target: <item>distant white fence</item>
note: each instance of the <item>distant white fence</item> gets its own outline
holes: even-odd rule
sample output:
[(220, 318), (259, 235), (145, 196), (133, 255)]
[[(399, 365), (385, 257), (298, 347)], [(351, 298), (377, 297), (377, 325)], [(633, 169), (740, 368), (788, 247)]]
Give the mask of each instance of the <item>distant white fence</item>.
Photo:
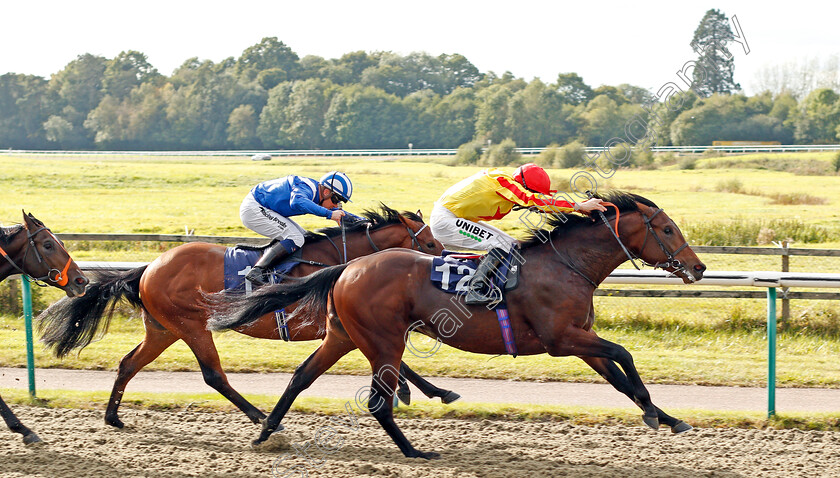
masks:
[[(112, 156), (170, 156), (193, 157), (250, 157), (256, 154), (267, 154), (273, 157), (310, 157), (315, 156), (356, 157), (360, 156), (377, 157), (418, 156), (451, 156), (456, 154), (457, 149), (410, 149), (370, 149), (320, 150), (251, 150), (247, 151), (237, 150), (209, 151), (80, 151), (36, 150), (0, 150), (0, 155), (89, 155)], [(719, 146), (702, 145), (688, 146), (657, 146), (649, 148), (654, 152), (670, 152), (690, 154), (704, 152), (708, 150), (730, 153), (773, 152), (823, 152), (840, 151), (840, 144), (832, 145), (765, 145)], [(547, 148), (516, 148), (522, 155), (536, 155)], [(605, 150), (601, 147), (585, 147), (586, 151), (592, 153)]]

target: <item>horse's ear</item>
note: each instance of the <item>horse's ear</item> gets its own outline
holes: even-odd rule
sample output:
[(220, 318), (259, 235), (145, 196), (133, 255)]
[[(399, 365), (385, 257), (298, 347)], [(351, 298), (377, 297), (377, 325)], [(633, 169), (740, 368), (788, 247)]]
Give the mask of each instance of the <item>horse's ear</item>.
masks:
[(421, 217), (419, 218), (423, 219), (423, 216), (421, 210), (418, 209), (416, 213), (418, 217)]
[(34, 217), (29, 213), (22, 209), (22, 212), (24, 220), (24, 226), (28, 229), (30, 225), (34, 223)]

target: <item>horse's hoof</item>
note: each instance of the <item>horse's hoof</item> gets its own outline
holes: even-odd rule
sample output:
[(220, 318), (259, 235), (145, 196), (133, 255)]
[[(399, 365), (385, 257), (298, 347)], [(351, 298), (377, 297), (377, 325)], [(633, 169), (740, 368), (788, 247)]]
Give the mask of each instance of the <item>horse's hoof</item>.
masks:
[(672, 434), (681, 434), (689, 431), (693, 429), (692, 426), (680, 420), (675, 425), (671, 427)]
[(259, 448), (260, 445), (266, 441), (261, 439), (256, 439), (251, 442), (251, 447), (252, 449), (256, 449)]
[(37, 434), (33, 432), (30, 432), (24, 436), (23, 439), (24, 444), (28, 445), (38, 443), (42, 443), (42, 440), (39, 438)]
[(259, 422), (262, 424), (261, 430), (263, 435), (267, 436), (277, 431), (281, 431), (285, 429), (282, 423), (278, 423), (274, 429), (268, 429), (268, 423), (267, 419), (264, 419)]
[(410, 405), (411, 400), (410, 391), (406, 390), (404, 393), (402, 390), (398, 390), (397, 393), (397, 397), (402, 403), (406, 405)]
[(454, 402), (461, 398), (461, 396), (453, 391), (448, 391), (447, 394), (442, 397), (441, 398), (442, 403), (445, 404), (449, 404)]
[(105, 417), (105, 423), (108, 425), (112, 426), (119, 429), (123, 429), (125, 425), (124, 424), (119, 418), (109, 418)]
[(413, 453), (409, 455), (405, 455), (409, 458), (421, 458), (429, 460), (440, 459), (441, 455), (435, 452), (422, 452), (418, 450), (413, 450)]
[(658, 430), (659, 426), (659, 423), (658, 416), (655, 415), (651, 416), (647, 415), (643, 415), (642, 418), (644, 423), (654, 430)]
[(252, 422), (253, 423), (262, 425), (265, 421), (267, 418), (267, 416), (263, 415), (259, 417), (249, 417)]

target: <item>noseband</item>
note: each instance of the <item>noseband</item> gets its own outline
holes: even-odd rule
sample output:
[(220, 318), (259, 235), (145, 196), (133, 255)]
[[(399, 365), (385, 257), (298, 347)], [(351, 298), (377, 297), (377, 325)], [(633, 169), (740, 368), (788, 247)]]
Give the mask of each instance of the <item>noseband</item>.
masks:
[[(47, 274), (41, 277), (30, 277), (30, 281), (39, 286), (45, 287), (49, 284), (42, 283), (48, 281), (62, 287), (67, 285), (69, 279), (67, 273), (72, 262), (72, 259), (68, 252), (68, 259), (62, 271), (55, 268), (48, 268)], [(23, 257), (22, 264), (26, 264), (26, 258), (30, 250), (33, 250), (37, 259), (39, 264), (44, 264), (46, 265), (34, 242), (34, 238), (40, 231), (47, 231), (56, 241), (59, 245), (63, 244), (52, 233), (47, 227), (43, 226), (28, 234), (27, 238), (28, 244)], [(28, 276), (28, 274), (10, 258), (6, 251), (0, 248), (0, 254), (20, 273)]]

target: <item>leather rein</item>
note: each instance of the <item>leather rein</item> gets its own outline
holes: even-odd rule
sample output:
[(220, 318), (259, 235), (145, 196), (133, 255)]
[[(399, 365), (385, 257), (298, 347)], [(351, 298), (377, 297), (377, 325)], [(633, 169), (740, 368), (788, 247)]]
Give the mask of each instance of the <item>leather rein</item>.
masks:
[[(425, 224), (415, 233), (408, 225), (403, 224), (412, 241), (412, 249), (416, 248), (418, 251), (423, 252), (418, 236), (429, 225)], [(381, 249), (377, 247), (372, 238), (370, 232), (371, 228), (371, 224), (369, 221), (366, 225), (365, 233), (370, 246), (375, 252), (379, 252)], [(325, 267), (329, 267), (329, 265), (313, 261), (298, 259), (301, 262), (311, 265)], [(339, 256), (342, 257), (342, 253), (337, 244), (329, 236), (325, 236), (328, 241), (332, 244)], [(342, 233), (342, 241), (345, 252), (343, 256), (345, 260), (341, 263), (347, 263), (346, 250), (346, 235)]]
[[(673, 274), (685, 272), (685, 265), (680, 262), (676, 257), (682, 250), (689, 246), (686, 241), (673, 252), (669, 250), (653, 228), (652, 221), (663, 209), (659, 208), (650, 216), (645, 215), (642, 211), (636, 211), (642, 216), (646, 229), (645, 236), (640, 251), (644, 250), (649, 236), (653, 237), (667, 258), (664, 262), (649, 263), (637, 255), (630, 252), (621, 239), (618, 233), (618, 226), (620, 215), (617, 205), (607, 202), (602, 202), (603, 205), (615, 208), (616, 212), (616, 219), (614, 229), (610, 224), (608, 220), (602, 211), (597, 211), (603, 222), (610, 231), (626, 255), (636, 269), (640, 271), (640, 267), (634, 261), (638, 260), (644, 265), (649, 267), (666, 269), (670, 267), (674, 269)], [(553, 240), (549, 234), (549, 240), (555, 252), (560, 258), (562, 263), (579, 275), (596, 288), (598, 284), (577, 268), (570, 261), (566, 261), (554, 245)]]

